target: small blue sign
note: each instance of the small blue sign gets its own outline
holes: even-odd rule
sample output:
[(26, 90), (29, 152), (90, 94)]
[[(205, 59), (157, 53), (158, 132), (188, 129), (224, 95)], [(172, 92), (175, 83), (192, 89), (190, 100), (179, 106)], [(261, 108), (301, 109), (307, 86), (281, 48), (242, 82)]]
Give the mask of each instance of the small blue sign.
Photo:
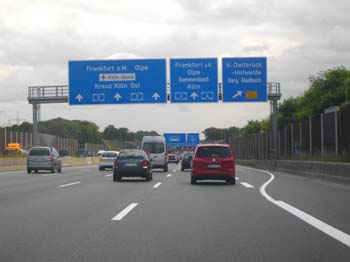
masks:
[(222, 82), (223, 102), (256, 102), (267, 101), (267, 72), (266, 57), (260, 57), (256, 58), (222, 58)]
[(149, 60), (112, 60), (90, 61), (69, 61), (69, 105), (102, 104), (115, 104), (138, 103), (166, 103), (167, 99), (166, 94), (166, 59), (153, 59)]
[(168, 146), (185, 146), (186, 144), (186, 133), (164, 133), (163, 135), (165, 138), (167, 147)]
[(208, 58), (206, 59), (170, 59), (170, 87), (171, 95), (170, 97), (171, 103), (187, 103), (192, 102), (196, 103), (205, 102), (218, 102), (218, 79), (217, 58)]
[(200, 143), (199, 134), (197, 133), (188, 133), (187, 136), (187, 146), (196, 146)]

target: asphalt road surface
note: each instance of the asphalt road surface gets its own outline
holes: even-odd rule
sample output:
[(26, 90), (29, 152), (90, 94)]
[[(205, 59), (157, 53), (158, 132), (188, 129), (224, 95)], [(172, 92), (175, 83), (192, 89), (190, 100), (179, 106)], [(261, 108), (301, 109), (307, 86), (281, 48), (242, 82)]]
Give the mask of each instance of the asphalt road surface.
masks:
[(36, 262), (45, 261), (160, 261), (164, 262), (175, 261), (308, 261), (350, 261), (350, 186), (333, 183), (282, 173), (262, 172), (237, 166), (237, 178), (236, 185), (227, 185), (221, 182), (200, 182), (196, 185), (190, 185), (190, 171), (181, 172), (178, 165), (170, 164), (169, 172), (153, 171), (153, 181), (148, 182), (138, 179), (130, 179), (119, 182), (112, 182), (112, 171), (100, 171), (94, 166), (64, 168), (62, 173), (48, 173), (28, 174), (24, 172), (0, 172), (0, 262), (32, 261)]

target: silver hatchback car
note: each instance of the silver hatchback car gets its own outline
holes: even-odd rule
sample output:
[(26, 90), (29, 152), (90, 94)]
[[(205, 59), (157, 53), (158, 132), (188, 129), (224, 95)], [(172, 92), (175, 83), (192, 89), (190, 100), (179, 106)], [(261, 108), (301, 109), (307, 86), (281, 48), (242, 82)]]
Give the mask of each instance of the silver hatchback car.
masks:
[(62, 163), (60, 159), (59, 160), (59, 155), (56, 149), (52, 147), (32, 147), (29, 152), (27, 158), (27, 172), (30, 173), (34, 170), (36, 174), (39, 170), (48, 170), (55, 174), (56, 169), (59, 172), (63, 171), (62, 170)]

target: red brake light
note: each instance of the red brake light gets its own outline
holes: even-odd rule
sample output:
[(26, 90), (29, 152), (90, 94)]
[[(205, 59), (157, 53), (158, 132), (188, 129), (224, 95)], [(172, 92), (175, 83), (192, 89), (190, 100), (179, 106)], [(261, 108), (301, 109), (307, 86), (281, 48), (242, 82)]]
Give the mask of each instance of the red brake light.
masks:
[(114, 168), (117, 169), (118, 169), (119, 165), (118, 160), (115, 160), (114, 163)]
[(53, 161), (53, 157), (49, 156), (51, 157), (48, 157), (48, 161)]
[(143, 163), (143, 168), (148, 168), (148, 164), (149, 164), (147, 160), (144, 160)]

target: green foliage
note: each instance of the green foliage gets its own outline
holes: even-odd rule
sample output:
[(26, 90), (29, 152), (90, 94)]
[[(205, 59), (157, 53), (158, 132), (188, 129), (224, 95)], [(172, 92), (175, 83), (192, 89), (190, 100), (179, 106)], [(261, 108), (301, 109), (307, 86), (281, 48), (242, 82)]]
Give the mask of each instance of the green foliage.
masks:
[(240, 129), (236, 127), (230, 127), (225, 129), (225, 128), (220, 129), (220, 128), (211, 127), (206, 129), (203, 132), (205, 136), (206, 140), (216, 141), (217, 140), (224, 140), (229, 138), (233, 136), (237, 136), (240, 135)]
[(127, 128), (123, 127), (121, 128), (117, 128), (113, 125), (110, 125), (106, 127), (102, 133), (102, 135), (103, 139), (108, 140), (129, 141), (138, 141), (140, 142), (142, 140), (143, 136), (159, 136), (159, 134), (155, 131), (144, 131), (130, 132)]
[(10, 130), (16, 132), (32, 132), (33, 126), (31, 123), (27, 122), (24, 122), (19, 125), (14, 125), (10, 127)]

